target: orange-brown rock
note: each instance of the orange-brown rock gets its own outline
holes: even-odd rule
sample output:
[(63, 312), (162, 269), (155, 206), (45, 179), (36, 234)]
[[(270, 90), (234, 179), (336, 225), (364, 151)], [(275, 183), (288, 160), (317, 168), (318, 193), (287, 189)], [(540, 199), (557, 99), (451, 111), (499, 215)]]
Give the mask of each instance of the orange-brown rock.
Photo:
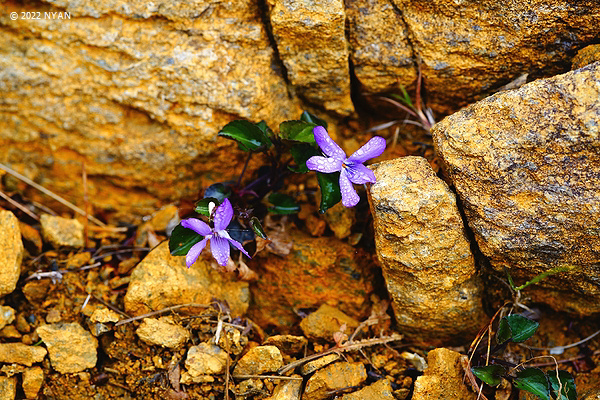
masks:
[(163, 242), (149, 253), (135, 268), (131, 275), (131, 280), (124, 301), (126, 311), (132, 315), (139, 315), (171, 306), (191, 303), (200, 304), (210, 304), (214, 299), (225, 300), (229, 305), (234, 316), (240, 316), (247, 310), (250, 296), (247, 282), (237, 281), (235, 277), (215, 270), (211, 265), (212, 260), (210, 251), (206, 250), (196, 263), (189, 268), (186, 267), (185, 257), (171, 256), (168, 247), (168, 242)]
[(0, 297), (1, 297), (14, 291), (21, 272), (21, 265), (24, 249), (20, 233), (19, 222), (12, 212), (4, 210), (0, 210)]
[(354, 109), (350, 96), (350, 81), (348, 45), (345, 34), (345, 24), (346, 18), (343, 0), (270, 0), (270, 21), (278, 52), (286, 68), (288, 78), (302, 96), (310, 102), (342, 115), (353, 113)]
[(97, 350), (98, 340), (94, 337), (78, 323), (73, 323), (59, 323), (39, 326), (36, 331), (47, 347), (51, 363), (53, 369), (63, 374), (81, 372), (86, 369), (95, 367), (97, 360)]
[(499, 93), (455, 113), (436, 125), (433, 130), (434, 141), (446, 172), (454, 184), (463, 205), (467, 219), (483, 254), (488, 257), (492, 267), (502, 276), (506, 267), (518, 285), (551, 268), (574, 269), (550, 277), (526, 289), (528, 295), (557, 309), (584, 315), (600, 312), (600, 290), (597, 267), (600, 262), (600, 133), (599, 125), (600, 105), (600, 61), (575, 71), (527, 84), (516, 90)]
[(593, 44), (585, 47), (577, 52), (577, 55), (573, 58), (572, 65), (573, 70), (581, 68), (587, 65), (595, 62), (600, 61), (600, 44)]
[(355, 76), (362, 85), (363, 89), (369, 92), (381, 92), (393, 89), (398, 89), (398, 84), (405, 86), (412, 85), (416, 78), (416, 69), (413, 57), (413, 50), (408, 40), (408, 32), (400, 10), (394, 7), (392, 2), (385, 0), (346, 0), (346, 10), (348, 29), (348, 40), (351, 47), (351, 57)]
[(429, 352), (427, 358), (429, 366), (419, 378), (415, 381), (413, 399), (416, 400), (430, 400), (449, 399), (474, 400), (477, 398), (477, 394), (469, 390), (464, 380), (464, 371), (461, 364), (461, 358), (467, 357), (451, 350), (444, 348), (438, 348)]
[(409, 40), (413, 47), (415, 55), (420, 60), (428, 96), (428, 104), (438, 111), (451, 112), (483, 97), (493, 89), (501, 87), (524, 73), (547, 77), (569, 70), (571, 61), (569, 53), (596, 39), (600, 33), (600, 24), (595, 23), (600, 17), (600, 3), (594, 0), (581, 1), (557, 0), (531, 0), (519, 2), (433, 0), (429, 1), (393, 0), (401, 12), (409, 33)]
[(467, 342), (480, 329), (486, 318), (481, 303), (481, 283), (477, 276), (473, 257), (454, 195), (445, 182), (436, 176), (426, 159), (421, 157), (406, 157), (376, 164), (373, 168), (377, 182), (370, 187), (369, 197), (374, 223), (376, 248), (388, 289), (393, 301), (394, 314), (400, 330), (410, 335), (411, 340), (419, 340), (430, 343)]
[(350, 363), (346, 362), (340, 362), (328, 366), (318, 371), (308, 379), (302, 399), (305, 400), (323, 400), (329, 397), (330, 392), (359, 385), (366, 380), (367, 376), (364, 364), (359, 362)]
[[(233, 118), (264, 119), (275, 127), (283, 120), (297, 118), (301, 112), (296, 99), (289, 95), (285, 80), (280, 72), (264, 25), (259, 1), (251, 0), (225, 3), (217, 1), (168, 2), (161, 5), (143, 0), (102, 2), (56, 0), (36, 3), (3, 2), (0, 9), (0, 47), (4, 56), (0, 59), (2, 98), (0, 102), (0, 148), (0, 160), (54, 191), (80, 203), (83, 196), (82, 163), (87, 168), (89, 201), (96, 207), (143, 215), (155, 211), (160, 203), (185, 197), (195, 197), (199, 188), (217, 179), (213, 172), (221, 165), (243, 164), (244, 156), (231, 141), (215, 138), (218, 130)], [(9, 19), (10, 12), (69, 12), (70, 19)]]
[(261, 261), (260, 268), (256, 268), (258, 279), (251, 287), (252, 303), (248, 312), (253, 321), (263, 327), (271, 325), (284, 330), (292, 326), (299, 318), (294, 310), (305, 308), (316, 308), (324, 304), (336, 307), (353, 318), (361, 319), (368, 314), (368, 296), (372, 291), (373, 274), (371, 270), (372, 262), (368, 254), (332, 237), (313, 238), (299, 231), (293, 231), (290, 235), (294, 243), (291, 251), (286, 257), (277, 257), (271, 256)]

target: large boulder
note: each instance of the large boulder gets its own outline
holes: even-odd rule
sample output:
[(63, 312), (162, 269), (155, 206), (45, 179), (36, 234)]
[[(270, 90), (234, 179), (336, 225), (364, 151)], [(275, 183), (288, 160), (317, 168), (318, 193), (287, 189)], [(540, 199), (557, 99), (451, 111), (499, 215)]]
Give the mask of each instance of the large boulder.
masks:
[(467, 219), (481, 250), (499, 274), (506, 268), (520, 284), (553, 267), (571, 270), (548, 278), (538, 284), (527, 288), (527, 293), (557, 309), (584, 315), (600, 312), (600, 285), (597, 278), (600, 258), (600, 61), (580, 69), (548, 79), (538, 80), (514, 90), (496, 94), (446, 118), (433, 128), (433, 137), (445, 171), (453, 182), (464, 207)]
[(436, 176), (426, 159), (419, 157), (405, 157), (373, 165), (377, 182), (369, 189), (369, 197), (374, 223), (376, 251), (381, 264), (388, 290), (393, 300), (394, 313), (400, 330), (410, 335), (410, 340), (419, 340), (432, 344), (468, 342), (485, 322), (481, 296), (482, 285), (477, 275), (474, 260), (457, 205), (455, 195), (441, 179)]

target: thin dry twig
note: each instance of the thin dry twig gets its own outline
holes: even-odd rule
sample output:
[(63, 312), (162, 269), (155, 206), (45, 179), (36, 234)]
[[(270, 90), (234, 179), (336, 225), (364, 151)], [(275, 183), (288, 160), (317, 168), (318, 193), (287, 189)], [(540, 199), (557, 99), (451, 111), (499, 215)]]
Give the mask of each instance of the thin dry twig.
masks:
[(115, 327), (129, 323), (135, 321), (157, 315), (176, 310), (181, 308), (188, 307), (198, 307), (207, 308), (216, 303), (214, 302), (212, 303), (206, 304), (188, 303), (169, 307), (138, 316), (119, 321), (115, 325)]
[(300, 377), (293, 377), (274, 375), (232, 375), (231, 377), (235, 379), (269, 379), (290, 380), (296, 380), (301, 381), (304, 379)]
[(82, 177), (83, 191), (84, 209), (85, 213), (84, 234), (84, 240), (85, 248), (88, 248), (89, 239), (88, 234), (89, 218), (88, 220), (89, 212), (89, 206), (87, 188), (87, 175), (85, 163), (84, 161), (82, 164)]
[(106, 226), (106, 224), (92, 216), (87, 215), (85, 211), (75, 205), (40, 185), (36, 183), (30, 179), (7, 166), (1, 163), (0, 164), (0, 169), (1, 169), (26, 183), (45, 194), (64, 205), (81, 215), (86, 217), (91, 221), (100, 226)]
[(20, 210), (28, 215), (34, 219), (38, 221), (40, 220), (39, 216), (29, 210), (24, 206), (11, 198), (6, 194), (4, 192), (0, 191), (0, 196), (12, 205), (16, 207)]

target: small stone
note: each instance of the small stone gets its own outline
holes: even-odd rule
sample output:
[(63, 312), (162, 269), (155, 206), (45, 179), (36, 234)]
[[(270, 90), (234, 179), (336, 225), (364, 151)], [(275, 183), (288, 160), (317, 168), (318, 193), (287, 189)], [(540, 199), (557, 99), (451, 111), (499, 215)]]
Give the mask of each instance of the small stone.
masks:
[(46, 322), (51, 324), (52, 323), (56, 323), (61, 321), (61, 314), (59, 310), (57, 309), (51, 309), (46, 316)]
[(42, 362), (48, 352), (42, 346), (29, 346), (22, 343), (0, 343), (0, 362), (7, 363), (15, 363), (30, 366), (34, 363)]
[(20, 231), (23, 239), (27, 245), (27, 250), (35, 254), (39, 254), (42, 250), (43, 244), (42, 238), (38, 230), (27, 224), (22, 222), (19, 222)]
[(0, 297), (13, 292), (15, 288), (20, 275), (22, 258), (24, 250), (19, 227), (19, 222), (11, 211), (0, 210)]
[(253, 379), (248, 379), (243, 381), (238, 385), (238, 389), (236, 395), (236, 400), (238, 397), (244, 399), (248, 398), (252, 398), (256, 395), (263, 393), (264, 383), (259, 379), (255, 378)]
[(304, 376), (308, 375), (338, 360), (342, 357), (339, 354), (333, 353), (324, 356), (312, 361), (310, 361), (301, 366), (300, 371), (300, 375)]
[(84, 245), (84, 239), (83, 235), (84, 227), (78, 220), (43, 214), (40, 219), (42, 234), (45, 242), (49, 243), (55, 248), (65, 247), (82, 248)]
[(337, 390), (360, 385), (366, 380), (367, 376), (365, 368), (362, 363), (351, 363), (342, 362), (336, 363), (317, 371), (308, 380), (301, 400), (322, 400), (330, 397), (330, 392)]
[(16, 377), (9, 378), (4, 376), (0, 376), (0, 400), (11, 400), (15, 399), (16, 393)]
[(33, 280), (28, 282), (24, 285), (22, 290), (27, 300), (31, 303), (35, 303), (44, 300), (49, 289), (51, 282), (49, 279), (45, 279), (41, 280)]
[(340, 400), (386, 400), (384, 399), (395, 400), (394, 396), (392, 392), (392, 388), (390, 382), (386, 379), (382, 379), (358, 391), (342, 396)]
[(204, 376), (216, 374), (218, 375), (224, 373), (227, 364), (228, 354), (218, 346), (207, 342), (203, 342), (196, 346), (192, 346), (188, 351), (185, 365), (188, 373), (194, 382), (202, 382)]
[(68, 259), (66, 265), (67, 269), (72, 269), (79, 268), (87, 264), (91, 261), (91, 257), (92, 257), (90, 252), (83, 252), (76, 254)]
[(90, 317), (91, 322), (105, 323), (114, 323), (118, 322), (121, 318), (119, 314), (105, 307), (100, 307), (93, 311), (92, 315)]
[(329, 227), (333, 232), (336, 238), (343, 239), (351, 235), (351, 229), (356, 220), (356, 213), (355, 209), (346, 207), (341, 203), (337, 203), (334, 207), (330, 208), (323, 216)]
[(27, 399), (33, 399), (37, 398), (38, 393), (44, 381), (44, 374), (42, 368), (37, 366), (26, 370), (23, 374), (23, 380), (22, 384), (23, 390)]
[(152, 229), (156, 231), (167, 231), (177, 225), (180, 220), (179, 216), (178, 207), (172, 204), (170, 204), (162, 208), (153, 215), (150, 220), (149, 224)]
[(97, 359), (97, 340), (87, 331), (77, 323), (57, 323), (59, 324), (43, 325), (36, 330), (48, 349), (50, 360), (53, 368), (60, 373), (70, 373), (81, 372), (88, 368), (92, 368), (96, 365)]
[(354, 328), (358, 327), (359, 323), (357, 320), (348, 316), (336, 308), (323, 303), (318, 310), (312, 313), (301, 321), (300, 326), (303, 332), (308, 338), (315, 339), (323, 339), (329, 341), (333, 341), (333, 335), (340, 330), (341, 324), (346, 324), (346, 333), (351, 333)]
[(258, 375), (270, 372), (274, 372), (283, 366), (283, 358), (279, 349), (274, 346), (266, 345), (268, 346), (258, 346), (251, 349), (239, 360), (233, 372), (233, 375)]
[(27, 333), (31, 332), (31, 326), (27, 321), (26, 317), (21, 313), (17, 315), (16, 319), (15, 326), (17, 330), (22, 333)]
[(301, 352), (307, 347), (308, 341), (305, 337), (301, 336), (287, 335), (275, 335), (268, 338), (264, 341), (263, 345), (272, 345), (277, 347), (282, 352), (289, 355), (295, 354)]
[(477, 394), (469, 390), (467, 386), (463, 381), (464, 373), (460, 359), (467, 356), (445, 348), (438, 348), (429, 352), (427, 359), (429, 365), (422, 376), (417, 379), (414, 386), (413, 400), (463, 399), (468, 400), (477, 398)]
[(9, 325), (0, 330), (0, 337), (2, 338), (13, 339), (17, 339), (21, 338), (21, 333), (17, 330), (15, 326), (11, 325)]
[(572, 70), (578, 69), (595, 62), (600, 61), (600, 44), (593, 44), (585, 47), (578, 51), (572, 62)]
[(144, 319), (136, 331), (136, 333), (145, 343), (152, 345), (159, 345), (163, 347), (174, 348), (180, 347), (189, 340), (190, 336), (188, 330), (175, 323), (172, 317), (162, 317), (158, 319), (148, 318)]
[(0, 306), (0, 329), (4, 328), (7, 325), (12, 323), (15, 319), (15, 310), (12, 308), (8, 306)]
[(185, 257), (171, 256), (167, 240), (155, 248), (138, 264), (132, 272), (129, 286), (124, 301), (126, 311), (131, 315), (140, 315), (171, 306), (185, 303), (210, 304), (215, 298), (225, 300), (231, 308), (231, 316), (238, 316), (245, 313), (249, 305), (250, 295), (248, 283), (239, 281), (233, 276), (217, 271), (211, 266), (211, 262), (202, 256), (198, 260), (191, 268), (186, 268)]
[[(300, 379), (294, 380), (281, 380), (279, 384), (275, 388), (271, 397), (269, 397), (265, 400), (300, 400), (302, 385), (303, 381)], [(295, 374), (290, 377), (294, 378), (301, 378), (299, 375)]]

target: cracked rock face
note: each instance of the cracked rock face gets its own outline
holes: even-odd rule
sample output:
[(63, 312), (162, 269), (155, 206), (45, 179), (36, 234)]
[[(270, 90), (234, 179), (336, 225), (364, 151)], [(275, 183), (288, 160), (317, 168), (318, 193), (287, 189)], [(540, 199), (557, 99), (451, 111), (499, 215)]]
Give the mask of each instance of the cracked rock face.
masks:
[(374, 221), (375, 239), (377, 255), (381, 263), (388, 290), (393, 300), (394, 313), (401, 332), (410, 334), (411, 338), (435, 345), (466, 342), (473, 337), (486, 318), (481, 304), (481, 282), (477, 276), (474, 261), (454, 195), (443, 180), (436, 176), (426, 159), (419, 157), (406, 157), (376, 164), (373, 168), (377, 181), (369, 190), (369, 198)]
[(583, 315), (600, 312), (600, 201), (600, 61), (580, 69), (548, 79), (538, 80), (516, 90), (499, 93), (457, 112), (436, 125), (432, 131), (436, 148), (464, 206), (467, 219), (482, 252), (501, 275), (504, 268), (508, 269), (518, 285), (551, 268), (563, 268), (572, 270), (548, 278), (525, 290), (537, 300), (545, 302), (557, 309)]

